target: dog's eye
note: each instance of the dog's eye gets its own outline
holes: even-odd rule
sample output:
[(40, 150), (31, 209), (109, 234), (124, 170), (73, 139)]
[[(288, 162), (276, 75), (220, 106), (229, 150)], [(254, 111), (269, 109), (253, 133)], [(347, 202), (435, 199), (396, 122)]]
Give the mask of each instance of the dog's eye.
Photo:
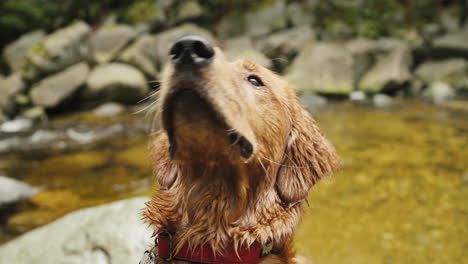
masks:
[(248, 81), (253, 85), (259, 87), (264, 86), (263, 81), (262, 83), (261, 79), (256, 76), (252, 75), (251, 74), (248, 78)]

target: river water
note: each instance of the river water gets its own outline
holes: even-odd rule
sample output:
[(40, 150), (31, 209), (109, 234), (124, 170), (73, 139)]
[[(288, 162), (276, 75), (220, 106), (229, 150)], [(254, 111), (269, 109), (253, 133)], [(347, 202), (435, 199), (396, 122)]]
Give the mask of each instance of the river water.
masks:
[[(296, 236), (296, 250), (316, 263), (466, 263), (468, 256), (468, 111), (466, 101), (446, 107), (428, 105), (406, 100), (393, 108), (380, 109), (348, 103), (332, 103), (313, 112), (324, 132), (335, 145), (343, 160), (343, 169), (333, 177), (323, 180), (312, 189), (305, 215)], [(0, 243), (7, 241), (29, 230), (47, 223), (71, 211), (120, 199), (141, 195), (150, 195), (155, 189), (149, 163), (147, 146), (150, 127), (146, 118), (132, 110), (119, 116), (100, 118), (89, 112), (71, 114), (53, 119), (45, 125), (14, 133), (0, 134), (0, 173), (42, 188), (39, 194), (7, 211), (0, 218)]]

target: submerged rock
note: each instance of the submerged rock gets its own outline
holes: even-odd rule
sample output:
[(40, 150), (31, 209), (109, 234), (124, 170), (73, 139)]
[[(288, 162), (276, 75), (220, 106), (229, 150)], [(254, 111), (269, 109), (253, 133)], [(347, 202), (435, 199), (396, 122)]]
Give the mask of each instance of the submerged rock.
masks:
[(26, 57), (29, 50), (42, 41), (45, 36), (44, 30), (37, 30), (39, 31), (34, 31), (21, 36), (21, 37), (6, 46), (3, 51), (3, 57), (5, 61), (9, 66), (10, 70), (13, 72), (22, 72), (26, 64)]
[(286, 76), (300, 91), (309, 91), (330, 94), (349, 94), (353, 89), (353, 81), (354, 77), (353, 66), (353, 59), (351, 54), (342, 44), (328, 43), (321, 43), (315, 44), (311, 43), (303, 49), (293, 62)]
[(131, 27), (127, 25), (115, 25), (111, 24), (109, 25), (105, 25), (97, 31), (91, 35), (90, 40), (90, 48), (92, 55), (94, 61), (100, 64), (105, 63), (110, 61), (116, 57), (118, 52), (128, 44), (137, 34), (136, 30)]
[(53, 75), (42, 80), (31, 88), (31, 97), (32, 101), (35, 105), (47, 108), (53, 108), (61, 105), (73, 96), (75, 95), (78, 90), (84, 83), (89, 72), (89, 68), (87, 64), (83, 62), (72, 66), (61, 72)]
[(75, 211), (52, 223), (34, 230), (0, 247), (0, 254), (4, 263), (87, 263), (91, 264), (98, 263), (108, 263), (117, 264), (138, 263), (143, 253), (152, 243), (152, 231), (141, 220), (141, 210), (150, 198), (140, 197), (91, 208)]
[(325, 97), (310, 93), (305, 93), (300, 96), (301, 102), (305, 107), (311, 110), (313, 110), (324, 107), (328, 104), (328, 99)]
[(0, 209), (10, 204), (18, 202), (22, 200), (27, 199), (38, 193), (39, 189), (17, 180), (0, 175)]
[(83, 98), (98, 101), (115, 101), (125, 103), (134, 103), (141, 99), (149, 90), (146, 79), (140, 71), (132, 66), (120, 63), (112, 63), (98, 66), (91, 71), (87, 80), (87, 85), (83, 93)]

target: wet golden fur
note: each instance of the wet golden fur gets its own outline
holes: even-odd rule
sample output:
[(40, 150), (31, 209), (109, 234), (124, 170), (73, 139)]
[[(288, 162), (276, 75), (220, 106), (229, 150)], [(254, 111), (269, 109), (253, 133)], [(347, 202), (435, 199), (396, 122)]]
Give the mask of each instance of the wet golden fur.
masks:
[[(166, 231), (174, 233), (176, 249), (186, 243), (195, 248), (206, 243), (221, 254), (227, 248), (273, 241), (275, 250), (263, 263), (293, 263), (294, 255), (291, 246), (294, 231), (298, 224), (303, 210), (301, 202), (306, 199), (310, 188), (323, 176), (331, 173), (338, 165), (338, 157), (333, 147), (323, 136), (312, 117), (302, 106), (293, 88), (281, 77), (249, 60), (227, 62), (220, 49), (216, 49), (216, 59), (195, 76), (181, 76), (169, 64), (163, 74), (158, 109), (163, 115), (167, 108), (164, 104), (179, 87), (191, 86), (208, 101), (217, 118), (211, 118), (205, 111), (188, 114), (174, 106), (176, 114), (171, 124), (177, 128), (173, 136), (178, 148), (174, 159), (170, 159), (168, 133), (164, 128), (156, 132), (151, 146), (154, 169), (160, 188), (148, 204), (144, 212), (145, 220), (154, 227), (155, 233)], [(235, 132), (242, 135), (253, 145), (253, 155), (247, 159), (241, 157), (237, 146), (228, 140), (227, 134)], [(265, 87), (255, 87), (246, 80), (253, 75), (261, 79)], [(193, 118), (204, 119), (199, 122), (190, 122)], [(219, 124), (218, 118), (222, 118), (223, 124)]]

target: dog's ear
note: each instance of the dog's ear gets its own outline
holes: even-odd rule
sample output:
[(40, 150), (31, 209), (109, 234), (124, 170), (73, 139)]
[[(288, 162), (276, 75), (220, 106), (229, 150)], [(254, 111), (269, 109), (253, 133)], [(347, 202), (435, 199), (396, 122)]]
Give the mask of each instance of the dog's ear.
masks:
[(153, 172), (157, 179), (159, 185), (162, 190), (166, 190), (170, 188), (176, 180), (178, 172), (178, 168), (176, 164), (171, 161), (169, 154), (169, 143), (168, 138), (165, 132), (161, 129), (153, 134), (154, 139), (151, 145), (151, 154), (153, 165)]
[(292, 206), (307, 198), (309, 189), (323, 176), (331, 173), (338, 167), (339, 159), (335, 149), (327, 139), (321, 133), (315, 121), (303, 107), (298, 104), (291, 112), (293, 116), (291, 129), (289, 134), (283, 160), (278, 171), (276, 183), (276, 190), (281, 200), (288, 206)]

